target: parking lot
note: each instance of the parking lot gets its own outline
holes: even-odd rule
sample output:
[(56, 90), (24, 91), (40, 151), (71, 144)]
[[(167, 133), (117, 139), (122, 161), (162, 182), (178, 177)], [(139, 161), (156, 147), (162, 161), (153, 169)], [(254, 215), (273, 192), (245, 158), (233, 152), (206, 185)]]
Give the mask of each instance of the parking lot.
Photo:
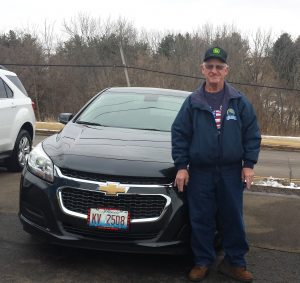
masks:
[[(17, 215), (20, 173), (9, 173), (1, 167), (0, 176), (0, 254), (0, 282), (127, 282), (188, 282), (186, 275), (192, 265), (191, 256), (164, 256), (133, 254), (122, 254), (65, 248), (38, 242), (23, 231)], [(248, 236), (251, 248), (247, 258), (249, 270), (253, 271), (257, 282), (299, 282), (300, 278), (300, 229), (299, 225), (300, 213), (300, 198), (296, 196), (284, 196), (256, 193), (245, 193), (245, 218)], [(234, 282), (218, 274), (215, 265), (206, 282)]]

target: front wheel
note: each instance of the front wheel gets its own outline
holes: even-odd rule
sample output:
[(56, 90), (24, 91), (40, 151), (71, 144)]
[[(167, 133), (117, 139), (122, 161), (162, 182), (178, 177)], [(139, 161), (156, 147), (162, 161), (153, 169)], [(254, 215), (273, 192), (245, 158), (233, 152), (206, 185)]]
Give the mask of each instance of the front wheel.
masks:
[(23, 129), (19, 133), (17, 137), (11, 157), (7, 160), (6, 165), (7, 169), (10, 171), (17, 172), (21, 171), (24, 167), (26, 163), (28, 154), (30, 153), (32, 145), (32, 139), (28, 131)]

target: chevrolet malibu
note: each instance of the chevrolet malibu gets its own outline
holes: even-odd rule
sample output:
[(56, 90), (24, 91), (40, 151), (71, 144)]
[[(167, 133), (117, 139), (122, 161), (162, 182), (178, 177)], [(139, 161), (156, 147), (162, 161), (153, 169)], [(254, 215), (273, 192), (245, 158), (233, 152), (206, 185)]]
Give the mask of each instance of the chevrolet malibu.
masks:
[(70, 113), (61, 113), (58, 120), (66, 125), (61, 132), (46, 139), (32, 150), (22, 174), (20, 189), (20, 203), (19, 216), (25, 231), (51, 243), (78, 247), (113, 251), (155, 253), (181, 253), (187, 250), (189, 239), (189, 227), (184, 195), (176, 191), (172, 185), (176, 173), (171, 156), (171, 125), (188, 93), (183, 91), (152, 88), (109, 88), (96, 95), (74, 116)]

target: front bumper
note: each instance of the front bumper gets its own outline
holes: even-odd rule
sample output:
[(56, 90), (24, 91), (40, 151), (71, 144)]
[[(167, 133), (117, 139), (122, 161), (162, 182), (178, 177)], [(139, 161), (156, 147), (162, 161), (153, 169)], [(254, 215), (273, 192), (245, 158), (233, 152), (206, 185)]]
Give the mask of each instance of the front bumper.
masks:
[(167, 254), (176, 254), (188, 252), (189, 246), (189, 239), (190, 235), (185, 197), (181, 194), (178, 194), (173, 188), (165, 186), (158, 186), (153, 188), (149, 186), (142, 186), (129, 187), (127, 194), (138, 195), (160, 195), (165, 197), (168, 201), (166, 206), (159, 217), (132, 219), (130, 223), (129, 230), (125, 232), (99, 229), (88, 226), (84, 213), (76, 214), (69, 211), (64, 206), (61, 197), (61, 191), (65, 188), (71, 188), (74, 190), (84, 190), (96, 193), (98, 186), (85, 180), (74, 179), (62, 176), (59, 170), (56, 170), (54, 183), (52, 184), (45, 181), (34, 175), (25, 168), (22, 175), (20, 186), (20, 203), (19, 216), (22, 224), (25, 231), (39, 238), (55, 244), (83, 248), (113, 251)]

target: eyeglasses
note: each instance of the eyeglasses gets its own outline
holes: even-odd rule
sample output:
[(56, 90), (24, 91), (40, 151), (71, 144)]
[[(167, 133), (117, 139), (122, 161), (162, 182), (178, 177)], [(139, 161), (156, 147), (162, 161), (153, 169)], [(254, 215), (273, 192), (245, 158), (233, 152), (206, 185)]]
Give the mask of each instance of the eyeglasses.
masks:
[(216, 70), (220, 71), (225, 69), (227, 66), (227, 64), (211, 64), (205, 63), (203, 64), (206, 69), (209, 70), (213, 70), (213, 68), (216, 68)]

